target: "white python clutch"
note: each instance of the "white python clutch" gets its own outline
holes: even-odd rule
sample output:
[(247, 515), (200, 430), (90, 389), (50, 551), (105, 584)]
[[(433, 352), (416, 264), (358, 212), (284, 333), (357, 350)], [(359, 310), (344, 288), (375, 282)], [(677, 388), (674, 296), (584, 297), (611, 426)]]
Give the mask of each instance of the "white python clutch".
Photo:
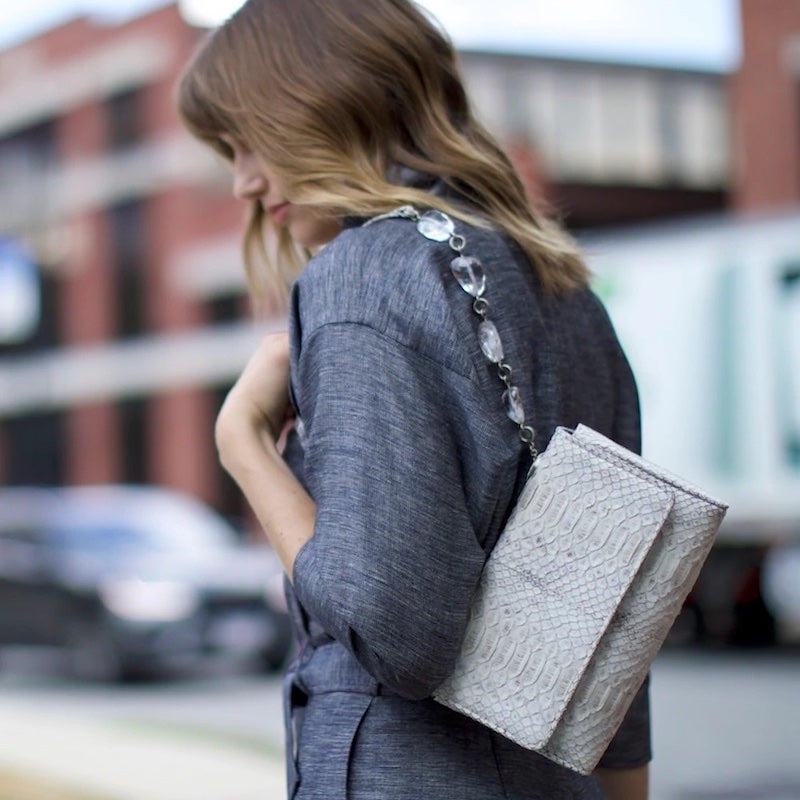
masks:
[(491, 727), (516, 742), (580, 773), (591, 773), (611, 741), (692, 586), (711, 547), (727, 507), (582, 425), (574, 433), (560, 427), (543, 453), (483, 571), (460, 658), (452, 675), (438, 688), (434, 699)]
[(455, 254), (450, 269), (462, 289), (473, 298), (480, 348), (504, 385), (503, 400), (509, 418), (518, 425), (520, 439), (530, 448), (534, 465), (515, 508), (483, 570), (456, 670), (434, 693), (435, 700), (477, 720), (523, 746), (579, 772), (590, 774), (610, 743), (694, 583), (728, 507), (582, 424), (574, 432), (558, 427), (544, 453), (539, 454), (510, 365), (505, 361), (501, 336), (489, 318), (485, 273), (479, 260), (465, 255), (466, 241), (447, 214), (404, 206), (365, 223), (397, 217), (415, 221), (418, 232), (433, 242), (447, 242)]

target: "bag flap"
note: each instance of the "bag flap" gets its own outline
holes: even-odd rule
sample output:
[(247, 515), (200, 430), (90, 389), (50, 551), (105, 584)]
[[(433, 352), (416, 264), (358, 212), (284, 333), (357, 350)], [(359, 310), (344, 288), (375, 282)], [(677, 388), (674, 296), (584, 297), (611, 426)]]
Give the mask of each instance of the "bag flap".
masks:
[(674, 489), (691, 495), (718, 509), (722, 512), (720, 516), (720, 523), (728, 506), (718, 500), (711, 497), (696, 486), (673, 473), (649, 461), (625, 448), (591, 428), (581, 424), (573, 432), (573, 438), (608, 458), (618, 458), (642, 473), (662, 482), (670, 484)]

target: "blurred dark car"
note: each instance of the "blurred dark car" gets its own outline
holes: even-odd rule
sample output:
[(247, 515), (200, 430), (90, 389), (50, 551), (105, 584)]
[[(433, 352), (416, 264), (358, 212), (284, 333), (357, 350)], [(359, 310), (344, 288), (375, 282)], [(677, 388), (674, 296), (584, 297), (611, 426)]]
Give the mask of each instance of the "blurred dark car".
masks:
[(0, 645), (42, 645), (58, 647), (71, 673), (83, 679), (118, 680), (141, 676), (157, 676), (177, 666), (193, 664), (213, 654), (244, 660), (269, 669), (281, 666), (292, 648), (290, 626), (283, 601), (281, 568), (270, 548), (241, 544), (232, 527), (211, 509), (189, 496), (153, 487), (101, 486), (65, 488), (0, 488)]

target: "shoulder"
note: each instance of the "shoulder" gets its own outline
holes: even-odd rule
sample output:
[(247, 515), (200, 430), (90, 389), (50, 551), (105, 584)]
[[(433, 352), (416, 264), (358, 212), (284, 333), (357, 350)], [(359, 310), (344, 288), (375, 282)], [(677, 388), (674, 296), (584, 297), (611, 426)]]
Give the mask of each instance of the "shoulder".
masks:
[(447, 245), (430, 241), (418, 233), (414, 224), (406, 219), (388, 219), (372, 225), (345, 229), (310, 261), (294, 287), (292, 313), (303, 342), (323, 327), (335, 324), (365, 326), (434, 360), (454, 362), (447, 365), (461, 372), (469, 369), (468, 361), (457, 357), (458, 325), (452, 314), (450, 262), (453, 254)]
[(345, 314), (363, 315), (366, 310), (363, 301), (370, 298), (398, 296), (397, 300), (421, 284), (432, 284), (436, 282), (435, 267), (432, 263), (433, 250), (409, 220), (389, 219), (373, 225), (345, 229), (311, 260), (297, 282), (297, 288), (304, 309), (327, 317)]
[[(412, 220), (398, 218), (382, 220), (371, 225), (347, 228), (311, 260), (297, 282), (296, 291), (304, 311), (310, 311), (320, 318), (328, 319), (346, 314), (362, 319), (370, 309), (370, 301), (390, 302), (396, 311), (407, 310), (444, 303), (449, 289), (456, 285), (450, 267), (455, 254), (447, 243), (432, 241), (420, 234)], [(476, 255), (498, 276), (506, 280), (509, 272), (531, 273), (524, 256), (506, 237), (495, 229), (475, 227), (456, 219), (456, 232), (467, 240), (466, 255)]]

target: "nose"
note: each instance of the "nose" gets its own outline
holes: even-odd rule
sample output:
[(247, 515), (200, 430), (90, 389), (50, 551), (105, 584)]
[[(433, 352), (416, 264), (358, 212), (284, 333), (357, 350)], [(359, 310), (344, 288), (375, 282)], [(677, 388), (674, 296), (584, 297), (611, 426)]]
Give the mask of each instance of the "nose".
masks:
[(256, 199), (266, 193), (268, 187), (268, 183), (255, 155), (249, 154), (238, 154), (234, 160), (233, 171), (233, 194), (235, 198), (242, 200)]

